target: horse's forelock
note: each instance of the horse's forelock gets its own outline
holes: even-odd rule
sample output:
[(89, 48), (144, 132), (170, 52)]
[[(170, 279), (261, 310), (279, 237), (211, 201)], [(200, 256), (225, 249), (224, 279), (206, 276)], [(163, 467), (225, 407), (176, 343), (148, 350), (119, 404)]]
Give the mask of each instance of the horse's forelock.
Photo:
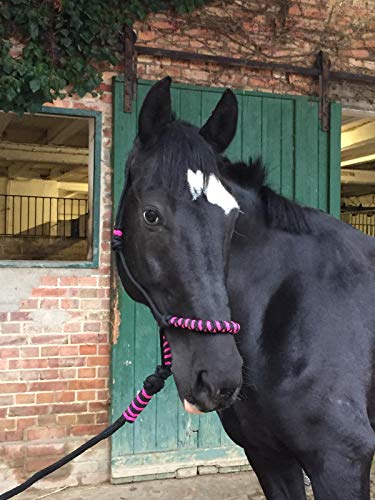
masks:
[(187, 182), (188, 171), (201, 171), (206, 185), (211, 174), (218, 175), (218, 168), (215, 154), (212, 149), (199, 134), (199, 129), (183, 121), (176, 120), (167, 125), (160, 134), (152, 147), (144, 148), (138, 142), (133, 152), (130, 166), (136, 177), (140, 179), (145, 189), (158, 187), (173, 192), (178, 196), (189, 194), (189, 190)]

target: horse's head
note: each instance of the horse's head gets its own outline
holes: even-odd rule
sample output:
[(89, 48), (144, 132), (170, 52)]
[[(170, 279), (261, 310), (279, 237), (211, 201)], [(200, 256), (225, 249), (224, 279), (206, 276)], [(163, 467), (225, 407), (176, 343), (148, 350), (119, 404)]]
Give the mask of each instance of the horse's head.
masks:
[[(237, 123), (237, 99), (231, 91), (226, 91), (206, 124), (200, 129), (185, 122), (174, 119), (171, 109), (170, 78), (166, 78), (153, 86), (146, 97), (140, 113), (138, 134), (127, 164), (128, 181), (124, 199), (124, 216), (123, 225), (125, 229), (124, 253), (128, 266), (135, 278), (147, 291), (162, 314), (214, 320), (229, 320), (231, 315), (226, 285), (226, 273), (231, 239), (239, 209), (236, 200), (219, 179), (217, 156), (228, 146), (234, 135)], [(173, 373), (180, 397), (188, 411), (210, 411), (226, 407), (233, 402), (241, 385), (242, 360), (232, 335), (192, 333), (171, 328), (165, 331), (172, 350), (173, 360)], [(127, 282), (127, 291), (135, 300), (143, 301), (136, 290)]]

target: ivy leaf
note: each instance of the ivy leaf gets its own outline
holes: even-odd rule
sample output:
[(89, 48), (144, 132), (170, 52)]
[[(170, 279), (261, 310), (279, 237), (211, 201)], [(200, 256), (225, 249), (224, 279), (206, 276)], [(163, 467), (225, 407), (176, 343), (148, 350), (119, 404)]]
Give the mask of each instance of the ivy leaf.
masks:
[(35, 23), (37, 22), (30, 22), (29, 26), (31, 38), (34, 39), (38, 38), (39, 30), (38, 24)]
[(29, 85), (33, 93), (36, 93), (39, 89), (40, 91), (41, 83), (39, 79), (34, 78), (34, 79), (29, 82)]
[(61, 41), (62, 45), (65, 47), (69, 47), (71, 45), (72, 41), (70, 38), (63, 38)]
[(11, 102), (12, 102), (16, 95), (16, 92), (14, 88), (10, 87), (8, 87), (6, 91), (6, 96), (8, 101)]

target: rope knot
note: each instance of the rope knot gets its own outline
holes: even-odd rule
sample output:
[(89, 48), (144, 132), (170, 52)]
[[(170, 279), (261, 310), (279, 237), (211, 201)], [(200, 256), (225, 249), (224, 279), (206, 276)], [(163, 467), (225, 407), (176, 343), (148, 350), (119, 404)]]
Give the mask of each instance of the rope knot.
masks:
[(148, 394), (151, 396), (159, 392), (163, 388), (165, 384), (165, 380), (171, 375), (171, 370), (169, 367), (158, 365), (153, 375), (148, 376), (144, 382), (144, 387)]
[(112, 249), (117, 252), (118, 251), (122, 250), (123, 242), (122, 235), (123, 237), (123, 231), (120, 229), (115, 227), (113, 230), (112, 238), (111, 243)]
[(123, 244), (122, 235), (117, 234), (116, 235), (114, 231), (111, 242), (112, 249), (117, 252), (122, 250)]

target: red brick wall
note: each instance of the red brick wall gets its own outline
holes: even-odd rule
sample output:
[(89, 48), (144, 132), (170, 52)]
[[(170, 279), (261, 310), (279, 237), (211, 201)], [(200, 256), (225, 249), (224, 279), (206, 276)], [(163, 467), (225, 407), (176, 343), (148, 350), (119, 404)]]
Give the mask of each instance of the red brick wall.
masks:
[[(13, 486), (37, 469), (54, 461), (103, 428), (108, 420), (108, 397), (110, 333), (110, 268), (111, 174), (110, 160), (112, 111), (111, 78), (114, 73), (106, 72), (102, 86), (103, 95), (97, 98), (69, 99), (53, 104), (61, 107), (93, 109), (103, 112), (103, 127), (101, 169), (101, 224), (100, 267), (94, 270), (0, 269), (2, 293), (13, 298), (7, 307), (0, 303), (0, 442), (0, 477), (1, 491)], [(288, 5), (287, 1), (265, 2), (266, 8), (254, 0), (247, 0), (244, 8), (211, 6), (190, 16), (154, 15), (136, 26), (140, 44), (238, 57), (247, 56), (264, 60), (284, 61), (304, 65), (313, 65), (315, 53), (320, 49), (328, 50), (334, 69), (375, 74), (375, 3), (362, 0), (349, 0), (345, 2), (321, 0), (299, 0), (280, 12), (279, 6)], [(207, 64), (183, 62), (140, 56), (138, 62), (139, 78), (154, 79), (170, 74), (177, 81), (204, 85), (227, 86), (281, 93), (317, 94), (318, 89), (315, 80), (294, 75), (287, 76), (277, 71), (251, 71)], [(106, 481), (109, 476), (109, 443), (105, 442), (38, 485), (42, 488)], [(331, 96), (356, 106), (374, 109), (374, 90), (359, 85), (331, 85)]]
[[(6, 443), (2, 447), (7, 466), (21, 469), (15, 471), (18, 479), (25, 473), (33, 472), (65, 454), (69, 448), (68, 437), (75, 438), (98, 433), (104, 427), (108, 419), (109, 334), (109, 278), (97, 272), (90, 276), (41, 276), (39, 285), (32, 289), (31, 298), (21, 301), (18, 311), (2, 313), (1, 337), (1, 365), (2, 373), (0, 387), (0, 440)], [(64, 312), (57, 323), (52, 320), (58, 311)], [(25, 445), (13, 444), (24, 440)]]
[[(16, 485), (34, 472), (58, 459), (104, 428), (108, 422), (109, 394), (108, 390), (110, 361), (110, 281), (111, 185), (110, 151), (111, 141), (111, 74), (107, 73), (102, 88), (103, 94), (100, 98), (74, 99), (56, 102), (54, 106), (102, 111), (103, 123), (101, 169), (101, 212), (100, 263), (98, 269), (0, 269), (2, 292), (0, 303), (0, 476), (1, 491)], [(109, 458), (109, 442), (97, 447), (39, 484), (40, 488), (100, 482), (108, 480)]]
[[(254, 0), (245, 0), (241, 9), (238, 1), (215, 1), (210, 6), (192, 14), (181, 16), (166, 14), (157, 14), (136, 25), (140, 45), (233, 57), (246, 57), (269, 62), (283, 62), (305, 66), (313, 66), (318, 50), (327, 51), (332, 63), (332, 70), (375, 75), (375, 2), (366, 0), (276, 0), (261, 2)], [(252, 71), (246, 68), (236, 69), (207, 63), (174, 61), (164, 58), (152, 58), (148, 56), (139, 56), (138, 73), (142, 78), (153, 79), (169, 74), (177, 81), (204, 85), (225, 86), (270, 92), (318, 95), (318, 80), (295, 75), (286, 75), (279, 71)], [(351, 84), (331, 84), (330, 98), (363, 107), (375, 106), (375, 89)]]

